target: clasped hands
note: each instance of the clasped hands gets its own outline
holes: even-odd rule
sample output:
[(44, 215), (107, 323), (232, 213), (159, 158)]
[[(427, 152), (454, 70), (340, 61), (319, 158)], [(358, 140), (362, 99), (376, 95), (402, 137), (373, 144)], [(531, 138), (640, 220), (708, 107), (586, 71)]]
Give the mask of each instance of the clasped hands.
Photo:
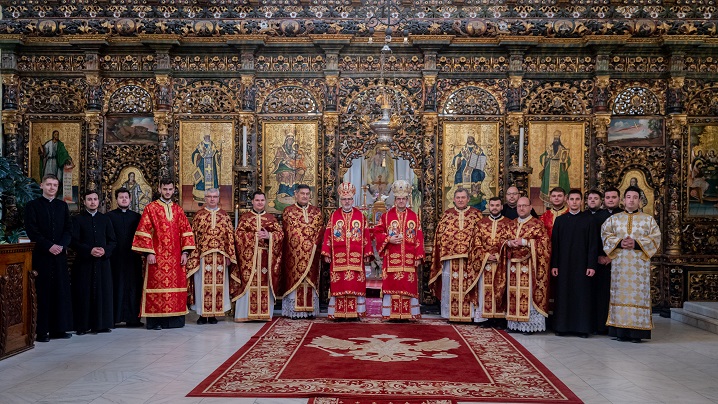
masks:
[(626, 249), (634, 249), (635, 247), (635, 240), (633, 239), (629, 236), (626, 237), (626, 238), (621, 241), (621, 248)]
[(512, 240), (508, 240), (507, 243), (509, 247), (519, 247), (523, 246), (523, 243), (521, 238), (519, 238)]

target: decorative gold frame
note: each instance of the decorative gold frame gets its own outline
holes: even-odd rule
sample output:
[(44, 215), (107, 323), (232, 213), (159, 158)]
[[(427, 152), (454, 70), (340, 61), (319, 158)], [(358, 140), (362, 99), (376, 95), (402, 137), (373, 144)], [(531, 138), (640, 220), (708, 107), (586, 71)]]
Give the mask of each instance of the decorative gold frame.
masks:
[(643, 212), (652, 216), (654, 215), (655, 209), (654, 210), (655, 202), (655, 191), (648, 183), (645, 173), (639, 169), (632, 169), (624, 173), (621, 183), (618, 187), (620, 191), (621, 199), (623, 199), (623, 195), (625, 191), (631, 184), (631, 179), (636, 178), (636, 185), (643, 191), (641, 197), (642, 200), (640, 206)]
[(192, 160), (192, 154), (203, 140), (204, 133), (209, 133), (212, 142), (221, 153), (221, 163), (219, 167), (219, 176), (218, 180), (222, 197), (219, 205), (224, 209), (230, 211), (233, 207), (234, 184), (235, 140), (235, 123), (231, 120), (211, 120), (196, 121), (182, 120), (179, 124), (179, 187), (180, 203), (185, 212), (195, 212), (201, 208), (200, 192), (193, 192), (199, 170)]
[[(548, 205), (548, 200), (543, 200), (540, 195), (543, 179), (544, 165), (541, 164), (542, 157), (553, 142), (556, 131), (561, 133), (560, 138), (563, 145), (568, 152), (568, 156), (571, 160), (567, 170), (570, 187), (585, 191), (585, 156), (586, 150), (585, 141), (586, 123), (581, 121), (577, 122), (568, 122), (551, 121), (547, 122), (529, 122), (528, 129), (528, 146), (527, 150), (529, 165), (533, 170), (529, 177), (529, 197), (534, 208), (540, 215)], [(548, 194), (553, 186), (549, 185), (547, 190)]]
[[(80, 177), (82, 176), (80, 169), (80, 164), (84, 159), (84, 155), (81, 154), (81, 139), (83, 132), (82, 123), (78, 121), (30, 121), (30, 136), (28, 150), (28, 169), (30, 177), (40, 182), (43, 175), (40, 171), (40, 163), (39, 148), (52, 138), (52, 132), (57, 129), (60, 133), (59, 140), (63, 143), (74, 165), (72, 183), (73, 196), (71, 205), (78, 202), (79, 196)], [(61, 190), (57, 193), (60, 194)]]
[[(691, 210), (691, 205), (697, 202), (702, 206), (711, 207), (714, 212), (718, 206), (718, 196), (709, 192), (706, 196), (701, 189), (700, 194), (700, 199), (697, 194), (700, 187), (693, 183), (694, 181), (692, 169), (695, 161), (698, 159), (702, 160), (702, 171), (704, 175), (703, 179), (710, 185), (707, 191), (718, 186), (715, 182), (718, 177), (718, 122), (706, 124), (691, 124), (688, 129), (689, 131), (687, 150), (687, 157), (684, 166), (686, 174), (686, 199), (685, 210), (688, 217), (717, 218), (718, 214), (705, 214), (701, 212), (705, 210), (700, 207)], [(706, 174), (712, 173), (717, 177), (710, 181)], [(713, 156), (709, 154), (713, 151)]]
[[(283, 193), (287, 184), (282, 185), (279, 179), (280, 176), (296, 184), (303, 183), (309, 185), (312, 190), (312, 204), (317, 205), (318, 189), (318, 135), (319, 123), (315, 121), (267, 121), (262, 123), (262, 136), (264, 157), (262, 163), (262, 181), (267, 201), (266, 209), (268, 213), (281, 214), (285, 207), (294, 203), (294, 198), (290, 195)], [(278, 160), (287, 155), (298, 151), (299, 155), (293, 154), (296, 158), (287, 164)], [(288, 139), (290, 134), (294, 136), (292, 145), (299, 148), (289, 151), (281, 150), (289, 146)], [(295, 177), (299, 174), (301, 179)]]
[(444, 167), (441, 176), (441, 188), (443, 192), (442, 209), (447, 209), (453, 206), (453, 199), (454, 191), (459, 187), (456, 183), (456, 173), (461, 163), (457, 163), (461, 151), (467, 144), (468, 136), (474, 136), (476, 143), (482, 151), (476, 155), (477, 163), (482, 164), (480, 159), (485, 158), (484, 172), (486, 177), (482, 180), (474, 182), (470, 178), (467, 183), (462, 173), (462, 185), (470, 191), (470, 205), (482, 209), (486, 208), (488, 199), (499, 194), (499, 166), (501, 157), (500, 134), (500, 123), (495, 121), (444, 121), (442, 126), (443, 132), (442, 152)]
[(130, 165), (123, 168), (118, 176), (116, 181), (110, 186), (111, 194), (111, 209), (115, 209), (118, 207), (114, 192), (123, 186), (127, 181), (131, 172), (135, 175), (135, 180), (141, 191), (142, 195), (139, 199), (138, 208), (135, 207), (135, 201), (132, 189), (130, 193), (133, 199), (131, 202), (130, 209), (139, 213), (143, 212), (145, 206), (151, 202), (154, 190), (152, 186), (147, 181), (141, 169), (138, 167)]

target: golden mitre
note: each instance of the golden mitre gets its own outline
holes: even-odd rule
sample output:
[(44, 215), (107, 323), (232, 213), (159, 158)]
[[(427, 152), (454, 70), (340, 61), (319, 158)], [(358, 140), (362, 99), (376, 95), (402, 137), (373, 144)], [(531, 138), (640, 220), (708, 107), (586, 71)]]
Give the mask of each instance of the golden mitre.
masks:
[(338, 193), (340, 197), (354, 197), (356, 190), (355, 186), (348, 182), (343, 182), (345, 183), (341, 183), (338, 187)]
[(393, 183), (392, 187), (392, 191), (395, 197), (408, 197), (411, 192), (411, 185), (408, 181), (404, 180), (398, 180)]

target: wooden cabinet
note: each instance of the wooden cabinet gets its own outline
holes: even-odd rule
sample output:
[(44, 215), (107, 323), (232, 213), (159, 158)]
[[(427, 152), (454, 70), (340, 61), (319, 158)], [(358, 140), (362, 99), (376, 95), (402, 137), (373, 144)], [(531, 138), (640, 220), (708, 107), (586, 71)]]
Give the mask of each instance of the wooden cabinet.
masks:
[(0, 245), (0, 359), (22, 352), (33, 347), (35, 340), (36, 316), (37, 305), (34, 281), (37, 273), (32, 270), (32, 251), (35, 243), (28, 243), (24, 244), (16, 244)]

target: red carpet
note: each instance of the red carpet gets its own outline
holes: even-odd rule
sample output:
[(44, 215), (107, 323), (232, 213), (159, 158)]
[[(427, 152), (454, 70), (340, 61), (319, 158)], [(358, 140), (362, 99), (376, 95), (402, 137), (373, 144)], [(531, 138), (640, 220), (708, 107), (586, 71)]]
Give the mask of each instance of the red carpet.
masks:
[(388, 323), (373, 319), (364, 319), (360, 322), (331, 322), (325, 319), (309, 320), (290, 320), (279, 318), (265, 326), (244, 346), (187, 396), (206, 397), (278, 397), (311, 398), (310, 404), (360, 404), (373, 402), (380, 404), (389, 402), (439, 404), (467, 401), (558, 403), (580, 403), (579, 399), (535, 358), (506, 333), (479, 328), (474, 325), (456, 325), (437, 320), (423, 320), (417, 323)]

